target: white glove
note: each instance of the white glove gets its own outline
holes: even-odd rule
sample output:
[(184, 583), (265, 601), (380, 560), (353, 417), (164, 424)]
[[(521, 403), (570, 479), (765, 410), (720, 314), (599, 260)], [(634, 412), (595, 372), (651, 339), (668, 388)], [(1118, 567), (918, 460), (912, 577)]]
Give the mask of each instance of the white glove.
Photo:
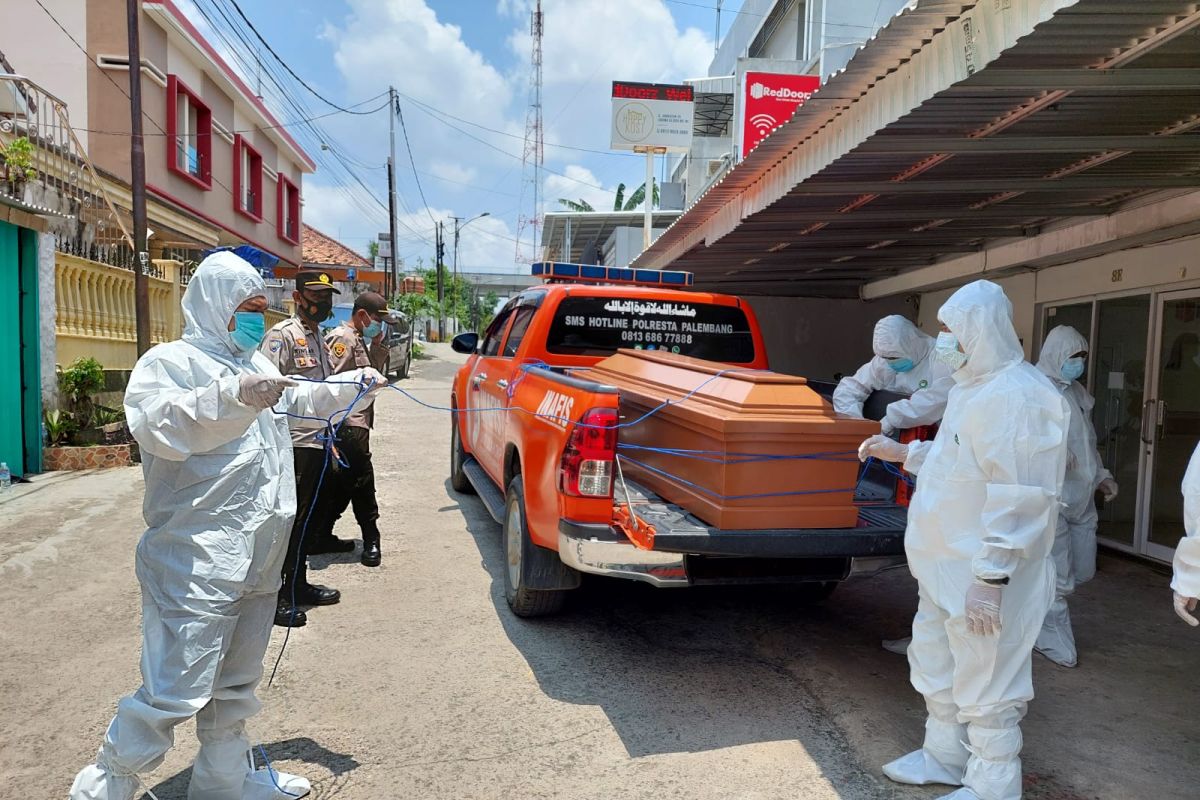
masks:
[(877, 434), (867, 439), (859, 446), (858, 455), (861, 461), (865, 462), (868, 458), (872, 457), (891, 462), (903, 463), (907, 458), (908, 446), (881, 434)]
[(1196, 610), (1198, 602), (1198, 598), (1190, 598), (1175, 592), (1174, 595), (1174, 609), (1176, 614), (1184, 621), (1188, 624), (1194, 627), (1200, 626), (1200, 621), (1190, 613)]
[(1104, 498), (1105, 502), (1111, 502), (1118, 496), (1118, 484), (1111, 477), (1103, 479), (1098, 487)]
[(365, 388), (369, 387), (366, 396), (371, 397), (377, 394), (389, 384), (388, 380), (382, 373), (371, 367), (366, 367), (361, 370), (360, 385)]
[(297, 386), (297, 381), (284, 377), (276, 377), (260, 374), (244, 374), (240, 376), (238, 399), (244, 404), (261, 410), (274, 407), (280, 400), (286, 388)]
[(979, 636), (987, 636), (998, 635), (1002, 629), (1000, 611), (1002, 595), (1002, 587), (978, 583), (973, 583), (967, 591), (965, 613), (969, 633)]
[(881, 430), (882, 434), (890, 436), (894, 433), (896, 429), (894, 427), (885, 417), (881, 422)]

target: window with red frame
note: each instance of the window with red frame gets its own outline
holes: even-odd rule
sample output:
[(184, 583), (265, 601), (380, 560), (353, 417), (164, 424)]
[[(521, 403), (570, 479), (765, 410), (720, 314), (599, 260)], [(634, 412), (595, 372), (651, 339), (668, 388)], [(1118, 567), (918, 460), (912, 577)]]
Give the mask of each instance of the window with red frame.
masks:
[(167, 158), (169, 170), (206, 190), (211, 189), (211, 167), (212, 121), (210, 108), (175, 75), (169, 75), (167, 89), (167, 137), (169, 144)]
[(298, 186), (281, 173), (278, 177), (278, 196), (277, 200), (278, 218), (278, 233), (281, 238), (293, 244), (299, 244), (300, 208), (300, 195)]
[(263, 165), (261, 155), (239, 134), (235, 134), (233, 153), (234, 206), (237, 211), (261, 223), (263, 216), (262, 188), (263, 184)]

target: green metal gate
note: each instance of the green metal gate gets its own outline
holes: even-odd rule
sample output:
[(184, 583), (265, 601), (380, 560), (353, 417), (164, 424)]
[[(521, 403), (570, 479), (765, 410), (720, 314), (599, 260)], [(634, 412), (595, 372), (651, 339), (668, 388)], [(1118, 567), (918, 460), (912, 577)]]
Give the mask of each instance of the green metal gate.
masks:
[(0, 221), (0, 325), (10, 333), (0, 337), (0, 461), (6, 462), (15, 477), (41, 470), (41, 432), (40, 349), (37, 235), (35, 231)]

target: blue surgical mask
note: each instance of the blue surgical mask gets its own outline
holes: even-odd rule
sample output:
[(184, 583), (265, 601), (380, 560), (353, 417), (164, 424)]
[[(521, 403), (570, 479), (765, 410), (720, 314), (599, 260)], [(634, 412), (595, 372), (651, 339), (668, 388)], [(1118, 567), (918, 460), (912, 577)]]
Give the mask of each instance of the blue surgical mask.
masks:
[(1067, 360), (1064, 364), (1061, 370), (1061, 374), (1064, 379), (1068, 381), (1074, 381), (1081, 377), (1085, 371), (1085, 359), (1081, 357), (1075, 357)]
[(363, 329), (362, 336), (369, 341), (373, 340), (382, 332), (382, 326), (380, 322), (374, 320)]
[(898, 373), (905, 373), (912, 370), (915, 365), (911, 359), (907, 358), (896, 358), (894, 359), (887, 359), (888, 366)]
[(935, 346), (935, 356), (956, 371), (966, 363), (967, 357), (959, 348), (959, 343), (955, 335), (949, 332), (944, 331), (939, 333)]
[(266, 332), (264, 314), (260, 312), (237, 311), (234, 315), (235, 328), (230, 334), (236, 349), (243, 355), (251, 352), (258, 347)]

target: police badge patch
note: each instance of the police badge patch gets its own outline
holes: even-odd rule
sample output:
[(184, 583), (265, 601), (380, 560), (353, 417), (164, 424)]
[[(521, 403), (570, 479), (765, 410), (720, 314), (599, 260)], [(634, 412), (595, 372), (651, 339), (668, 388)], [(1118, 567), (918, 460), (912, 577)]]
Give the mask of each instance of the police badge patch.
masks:
[(332, 347), (332, 352), (335, 357), (340, 359), (344, 357), (347, 351), (347, 348), (345, 344), (341, 342), (336, 342)]

